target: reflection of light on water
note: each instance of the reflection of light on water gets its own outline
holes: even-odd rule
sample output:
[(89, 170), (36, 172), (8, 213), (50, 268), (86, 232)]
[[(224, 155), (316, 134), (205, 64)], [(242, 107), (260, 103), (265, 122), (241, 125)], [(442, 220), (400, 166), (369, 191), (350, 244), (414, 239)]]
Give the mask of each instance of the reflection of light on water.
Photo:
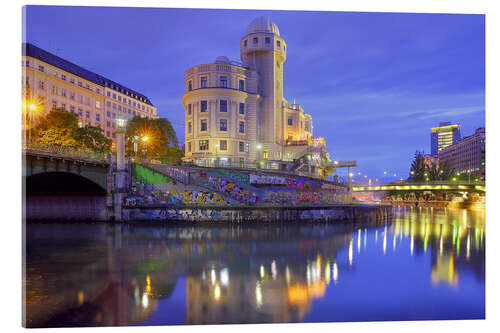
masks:
[(349, 265), (352, 266), (353, 258), (353, 249), (352, 238), (349, 244), (349, 249), (348, 253)]
[(139, 306), (141, 302), (140, 293), (138, 286), (136, 286), (134, 292), (135, 303), (138, 307)]
[(152, 288), (151, 285), (151, 280), (149, 275), (147, 275), (146, 280), (146, 290), (145, 290), (148, 295), (151, 295)]
[(394, 233), (393, 240), (393, 251), (397, 250), (396, 249), (396, 239), (397, 235), (395, 234)]
[(332, 269), (334, 283), (336, 284), (338, 280), (338, 268), (337, 263), (334, 263), (333, 266), (333, 271)]
[(285, 274), (287, 284), (291, 283), (290, 282), (290, 273), (288, 265), (287, 267), (286, 265)]
[(376, 230), (375, 233), (375, 245), (377, 245), (378, 239), (378, 230)]
[(458, 273), (455, 272), (454, 265), (454, 260), (453, 256), (441, 256), (437, 258), (436, 265), (432, 268), (431, 275), (431, 279), (433, 284), (437, 284), (441, 282), (445, 282), (451, 286), (455, 286), (458, 285)]
[(385, 229), (384, 233), (383, 244), (383, 252), (384, 256), (386, 254), (387, 244), (387, 232)]
[(274, 259), (271, 264), (271, 267), (272, 279), (275, 280), (277, 276), (277, 269), (276, 262)]
[(412, 256), (414, 252), (414, 236), (412, 233), (411, 237), (410, 246), (410, 250)]
[(440, 241), (440, 246), (439, 244), (440, 248), (439, 248), (440, 250), (440, 256), (442, 256), (443, 252), (443, 238), (441, 234)]
[(148, 296), (146, 292), (144, 292), (142, 298), (142, 304), (143, 308), (147, 308), (149, 303), (148, 298)]
[(211, 281), (212, 285), (214, 285), (216, 281), (216, 273), (214, 269), (212, 267), (211, 272)]
[(466, 251), (466, 255), (467, 261), (470, 257), (470, 233), (468, 233), (467, 238)]
[(84, 301), (84, 294), (82, 290), (80, 290), (79, 292), (78, 290), (77, 297), (78, 301), (78, 305), (82, 305)]
[(221, 283), (223, 286), (227, 286), (229, 283), (229, 275), (228, 268), (223, 268), (220, 272), (220, 279)]
[(205, 280), (206, 279), (206, 275), (204, 270), (202, 273), (202, 280)]
[(329, 275), (331, 274), (330, 269), (330, 264), (328, 261), (325, 266), (325, 271), (324, 269), (325, 276), (325, 280), (327, 285), (331, 284), (330, 283), (331, 276)]
[(357, 246), (357, 251), (358, 255), (360, 253), (361, 239), (361, 229), (358, 229)]
[(216, 284), (214, 290), (214, 298), (215, 300), (219, 300), (221, 295), (221, 292), (219, 284)]
[(364, 232), (364, 249), (366, 249), (367, 234), (367, 230), (365, 227)]
[(255, 293), (257, 309), (258, 307), (259, 309), (262, 305), (262, 291), (261, 286), (259, 282), (257, 282), (256, 284)]
[(263, 265), (261, 265), (260, 268), (260, 277), (263, 279), (265, 275), (265, 269)]

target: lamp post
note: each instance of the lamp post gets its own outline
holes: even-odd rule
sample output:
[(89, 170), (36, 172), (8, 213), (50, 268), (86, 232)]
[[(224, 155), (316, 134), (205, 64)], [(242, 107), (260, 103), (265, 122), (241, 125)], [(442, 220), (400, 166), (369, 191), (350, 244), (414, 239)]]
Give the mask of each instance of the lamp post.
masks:
[(149, 138), (148, 136), (144, 136), (143, 138), (142, 136), (143, 146), (143, 160), (145, 163), (146, 159), (147, 145), (147, 140), (148, 142)]
[(138, 147), (138, 143), (139, 137), (140, 136), (136, 135), (134, 137), (134, 150), (135, 160), (137, 160)]
[(126, 119), (122, 117), (118, 117), (116, 120), (117, 147), (116, 152), (117, 156), (116, 161), (116, 165), (114, 197), (114, 216), (117, 221), (122, 221), (122, 205), (124, 194), (125, 196), (126, 188), (125, 182), (127, 170), (125, 164), (125, 139)]

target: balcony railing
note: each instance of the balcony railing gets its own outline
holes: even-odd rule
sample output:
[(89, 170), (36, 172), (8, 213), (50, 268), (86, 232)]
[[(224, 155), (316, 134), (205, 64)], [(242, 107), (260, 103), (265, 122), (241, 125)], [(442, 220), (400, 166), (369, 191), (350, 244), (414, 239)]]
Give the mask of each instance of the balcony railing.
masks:
[(102, 153), (95, 152), (87, 150), (77, 149), (62, 146), (46, 144), (42, 144), (37, 142), (26, 142), (23, 147), (23, 152), (36, 152), (54, 156), (65, 156), (75, 158), (87, 159), (91, 160), (106, 161), (106, 154)]

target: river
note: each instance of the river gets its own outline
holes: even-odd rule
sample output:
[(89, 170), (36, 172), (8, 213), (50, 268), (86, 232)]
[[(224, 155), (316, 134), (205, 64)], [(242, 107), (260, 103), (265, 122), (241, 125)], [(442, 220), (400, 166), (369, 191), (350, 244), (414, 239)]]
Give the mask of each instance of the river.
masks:
[(183, 226), (163, 226), (156, 224), (54, 223), (26, 223), (25, 285), (26, 327), (204, 324), (412, 320), (481, 319), (485, 316), (485, 211), (415, 207), (394, 208), (394, 216), (390, 221), (322, 224), (271, 224), (241, 225), (202, 224)]

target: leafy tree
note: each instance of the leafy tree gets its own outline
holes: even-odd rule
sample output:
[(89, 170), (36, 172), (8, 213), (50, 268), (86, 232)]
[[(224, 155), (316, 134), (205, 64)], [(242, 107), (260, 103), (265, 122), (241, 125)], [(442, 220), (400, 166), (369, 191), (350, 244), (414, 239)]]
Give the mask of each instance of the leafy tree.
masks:
[(85, 127), (81, 127), (74, 130), (73, 136), (79, 144), (81, 148), (101, 153), (111, 153), (112, 140), (106, 137), (102, 128), (97, 126), (87, 125)]
[[(127, 122), (126, 137), (126, 154), (133, 157), (135, 154), (134, 148), (135, 136), (138, 136), (137, 149), (137, 155), (142, 156), (145, 149), (147, 159), (156, 159), (166, 163), (174, 164), (182, 157), (184, 156), (184, 152), (177, 146), (178, 140), (175, 132), (169, 120), (164, 118), (152, 119), (136, 117)], [(142, 139), (147, 137), (147, 141)]]
[(415, 158), (411, 165), (410, 172), (410, 176), (408, 180), (413, 182), (436, 181), (443, 180), (441, 181), (451, 180), (455, 172), (448, 161), (444, 161), (440, 163), (436, 163), (432, 162), (428, 164), (425, 162), (425, 158), (422, 152), (415, 152)]
[(32, 133), (33, 140), (43, 144), (51, 144), (71, 148), (78, 148), (79, 146), (73, 135), (74, 131), (78, 128), (78, 118), (72, 113), (59, 109), (53, 109), (51, 112), (40, 118), (38, 123), (34, 128)]

